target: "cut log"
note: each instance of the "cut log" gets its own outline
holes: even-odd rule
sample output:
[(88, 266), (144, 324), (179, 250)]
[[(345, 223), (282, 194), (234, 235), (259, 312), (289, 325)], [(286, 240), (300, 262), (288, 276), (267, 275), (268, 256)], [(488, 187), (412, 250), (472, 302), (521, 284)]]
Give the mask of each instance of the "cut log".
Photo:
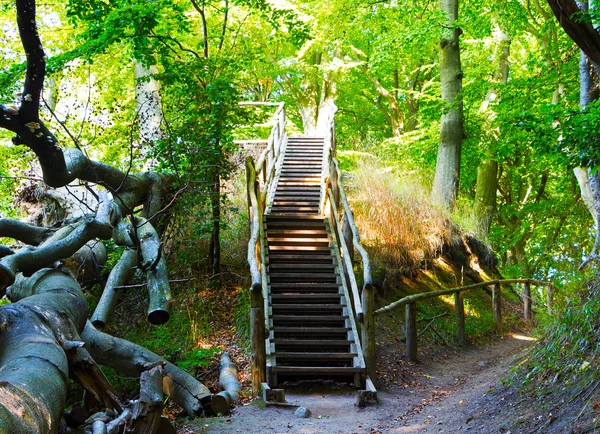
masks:
[(137, 434), (163, 434), (160, 430), (161, 420), (161, 416), (163, 408), (163, 392), (162, 388), (163, 378), (163, 368), (161, 364), (147, 371), (143, 372), (140, 377), (140, 397), (134, 406), (132, 416), (132, 431)]
[(236, 365), (231, 360), (228, 353), (224, 352), (221, 358), (221, 367), (219, 381), (219, 386), (223, 391), (212, 397), (211, 403), (211, 407), (214, 412), (218, 414), (225, 414), (231, 405), (239, 400), (239, 394), (241, 391), (241, 386), (238, 379), (238, 370)]

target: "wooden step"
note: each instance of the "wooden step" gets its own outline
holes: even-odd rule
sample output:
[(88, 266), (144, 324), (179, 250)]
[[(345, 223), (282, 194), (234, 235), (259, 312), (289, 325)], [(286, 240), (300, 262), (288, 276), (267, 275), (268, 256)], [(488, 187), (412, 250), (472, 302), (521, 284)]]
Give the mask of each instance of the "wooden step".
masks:
[(306, 335), (324, 335), (328, 336), (333, 335), (344, 334), (353, 330), (348, 327), (333, 327), (317, 326), (313, 327), (293, 326), (283, 326), (279, 327), (275, 326), (270, 330), (275, 334), (276, 334), (280, 337), (281, 334)]
[(270, 316), (270, 317), (276, 325), (282, 325), (282, 323), (295, 323), (299, 322), (304, 323), (325, 323), (338, 322), (342, 323), (349, 318), (348, 316), (338, 315), (298, 315), (274, 314)]
[(313, 375), (317, 374), (326, 375), (353, 375), (357, 373), (363, 372), (364, 369), (359, 367), (315, 367), (293, 366), (275, 366), (270, 368), (275, 372), (282, 374), (287, 373), (292, 373), (298, 375)]
[(306, 349), (307, 351), (313, 348), (323, 347), (330, 348), (343, 348), (348, 347), (355, 341), (352, 339), (323, 339), (319, 338), (311, 339), (305, 339), (283, 338), (277, 337), (271, 340), (276, 346), (276, 352), (277, 350), (277, 345), (288, 347), (301, 347)]
[(291, 261), (296, 261), (300, 264), (312, 264), (333, 265), (333, 255), (314, 255), (292, 254), (287, 254), (283, 252), (275, 255), (271, 255), (267, 260), (269, 266), (274, 265), (280, 263), (294, 263)]
[(296, 198), (299, 196), (306, 199), (316, 199), (321, 201), (321, 186), (319, 185), (306, 190), (283, 189), (277, 190), (274, 199), (277, 200), (288, 200), (288, 198)]
[(298, 303), (290, 304), (283, 303), (279, 304), (274, 304), (273, 308), (277, 307), (278, 310), (282, 310), (289, 309), (299, 311), (304, 310), (308, 311), (308, 310), (312, 311), (316, 309), (326, 311), (333, 311), (340, 310), (347, 305), (337, 303), (331, 304), (306, 304)]
[(269, 246), (269, 251), (284, 251), (288, 252), (293, 251), (311, 251), (323, 253), (331, 251), (331, 248), (327, 246), (292, 246), (278, 245)]
[(322, 302), (331, 303), (336, 303), (341, 300), (342, 294), (336, 293), (331, 293), (327, 294), (271, 294), (271, 303), (280, 302), (284, 304), (309, 304), (306, 302), (324, 303)]
[(332, 283), (336, 283), (337, 277), (335, 273), (308, 273), (310, 272), (300, 273), (297, 272), (293, 273), (287, 273), (275, 272), (271, 271), (269, 275), (270, 281), (272, 283), (288, 282), (293, 283), (300, 283), (304, 282), (311, 283), (319, 283), (323, 282)]
[(267, 238), (269, 245), (285, 245), (286, 243), (290, 243), (290, 245), (304, 245), (327, 246), (329, 245), (329, 240), (321, 237), (291, 237), (271, 236), (269, 231)]
[(292, 270), (296, 272), (305, 272), (326, 271), (334, 272), (335, 266), (331, 263), (293, 263), (278, 263), (276, 262), (269, 265), (269, 272), (277, 271), (281, 271)]
[(288, 359), (301, 359), (324, 360), (351, 359), (358, 356), (358, 353), (336, 352), (294, 352), (276, 352), (271, 354), (277, 358)]

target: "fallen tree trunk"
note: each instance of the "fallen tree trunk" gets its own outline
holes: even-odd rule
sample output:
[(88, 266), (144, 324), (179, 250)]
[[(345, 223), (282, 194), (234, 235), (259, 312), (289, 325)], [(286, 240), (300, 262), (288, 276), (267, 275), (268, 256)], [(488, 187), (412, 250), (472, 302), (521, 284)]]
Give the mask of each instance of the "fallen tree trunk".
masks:
[(238, 379), (238, 370), (236, 365), (231, 360), (228, 353), (224, 352), (221, 358), (221, 367), (219, 381), (219, 386), (223, 391), (212, 397), (211, 407), (214, 412), (218, 414), (225, 414), (231, 405), (239, 400), (239, 394), (241, 391), (241, 386)]
[[(81, 336), (82, 340), (86, 342), (86, 347), (97, 363), (113, 368), (129, 376), (138, 377), (151, 365), (165, 360), (159, 356), (145, 348), (125, 340), (108, 335), (95, 329), (92, 324), (88, 322)], [(207, 387), (188, 374), (171, 363), (165, 361), (165, 375), (163, 379), (163, 392), (169, 396), (191, 416), (202, 415), (210, 407), (211, 394)]]
[(87, 313), (87, 306), (79, 285), (71, 276), (60, 270), (45, 269), (36, 273), (30, 278), (11, 287), (10, 298), (15, 302), (0, 308), (0, 432), (28, 434), (56, 433), (66, 400), (66, 388), (69, 371), (68, 361), (60, 340), (74, 328), (81, 330), (85, 324)]

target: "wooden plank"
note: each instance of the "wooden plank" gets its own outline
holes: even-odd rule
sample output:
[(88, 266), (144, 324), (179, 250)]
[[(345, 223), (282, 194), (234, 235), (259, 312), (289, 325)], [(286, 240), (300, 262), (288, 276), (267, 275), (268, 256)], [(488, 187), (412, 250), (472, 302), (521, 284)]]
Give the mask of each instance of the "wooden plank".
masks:
[(277, 308), (278, 310), (287, 309), (292, 309), (298, 311), (303, 309), (312, 310), (341, 310), (346, 305), (336, 304), (276, 304), (272, 305), (273, 309)]
[(416, 303), (408, 303), (405, 309), (406, 313), (405, 318), (406, 349), (406, 354), (408, 359), (412, 362), (416, 363), (418, 362), (417, 349), (417, 332), (416, 309)]
[(276, 321), (280, 324), (279, 322), (324, 322), (343, 321), (349, 318), (347, 315), (295, 315), (275, 314), (270, 316), (274, 322)]
[(351, 330), (351, 328), (333, 327), (326, 327), (322, 326), (318, 327), (300, 327), (284, 326), (282, 327), (273, 327), (272, 331), (276, 334), (284, 333), (289, 334), (293, 333), (296, 334), (330, 334), (334, 335), (337, 334), (346, 333)]
[(341, 285), (332, 283), (320, 283), (316, 284), (310, 283), (271, 283), (270, 286), (273, 289), (283, 289), (298, 290), (302, 289), (313, 290), (320, 290), (329, 288), (338, 290)]
[(365, 370), (361, 368), (349, 367), (315, 367), (293, 366), (276, 366), (272, 369), (279, 373), (293, 373), (299, 375), (329, 374), (330, 375), (348, 375), (363, 371)]
[(277, 338), (277, 337), (271, 340), (275, 345), (289, 345), (298, 346), (303, 348), (322, 347), (343, 347), (350, 346), (350, 344), (354, 343), (354, 340), (340, 339), (305, 339), (283, 338)]
[(339, 301), (343, 295), (339, 294), (335, 294), (328, 293), (330, 294), (273, 294), (270, 296), (273, 301), (284, 301), (289, 304), (290, 302), (294, 302), (295, 304), (298, 299), (297, 303), (306, 303), (306, 301), (317, 301), (330, 300), (333, 302)]
[(270, 265), (271, 272), (273, 269), (278, 270), (282, 269), (283, 270), (293, 269), (299, 271), (314, 272), (314, 270), (321, 270), (325, 269), (333, 271), (335, 266), (332, 264), (320, 264), (308, 263), (304, 264), (300, 263), (274, 263)]
[(315, 353), (307, 352), (275, 352), (273, 356), (288, 359), (318, 359), (322, 360), (339, 359), (350, 359), (357, 356), (357, 353), (344, 353), (314, 352)]
[(288, 252), (295, 251), (306, 251), (325, 252), (329, 252), (331, 249), (328, 247), (324, 247), (302, 246), (280, 246), (274, 245), (276, 246), (269, 246), (269, 251), (284, 251)]

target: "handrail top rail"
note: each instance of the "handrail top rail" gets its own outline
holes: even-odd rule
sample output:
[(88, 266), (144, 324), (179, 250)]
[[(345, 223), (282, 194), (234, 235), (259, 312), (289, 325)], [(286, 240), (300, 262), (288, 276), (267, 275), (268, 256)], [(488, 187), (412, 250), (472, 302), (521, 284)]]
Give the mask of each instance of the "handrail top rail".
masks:
[[(355, 314), (361, 323), (364, 314), (363, 305), (362, 307), (360, 296), (352, 268), (347, 271), (352, 274), (350, 280), (350, 284), (353, 297)], [(332, 190), (329, 186), (327, 189), (327, 193), (330, 198), (330, 204), (332, 207), (334, 213), (337, 213), (337, 208), (335, 204), (331, 199), (333, 199), (333, 194)], [(340, 237), (340, 241), (343, 245), (342, 250), (347, 249), (343, 237)], [(344, 261), (349, 265), (349, 258), (344, 254)], [(335, 223), (336, 226), (335, 229), (339, 229), (339, 222), (334, 218), (331, 220), (336, 220)]]
[[(358, 251), (363, 261), (363, 271), (364, 287), (370, 288), (372, 285), (372, 281), (370, 259), (367, 251), (365, 250), (360, 241), (360, 235), (357, 228), (344, 188), (339, 188), (340, 198), (344, 208), (344, 212), (348, 219), (349, 226), (352, 232), (354, 248)], [(330, 159), (335, 166), (337, 173), (338, 181), (338, 185), (342, 186), (341, 172), (338, 161), (334, 156), (330, 154)]]
[(404, 297), (388, 305), (376, 310), (374, 313), (376, 315), (389, 312), (405, 305), (434, 298), (445, 295), (451, 295), (459, 292), (482, 288), (489, 286), (503, 284), (528, 283), (534, 285), (551, 287), (556, 290), (556, 286), (550, 282), (545, 282), (532, 279), (526, 279), (500, 279), (483, 282), (471, 285), (435, 291), (419, 293)]

